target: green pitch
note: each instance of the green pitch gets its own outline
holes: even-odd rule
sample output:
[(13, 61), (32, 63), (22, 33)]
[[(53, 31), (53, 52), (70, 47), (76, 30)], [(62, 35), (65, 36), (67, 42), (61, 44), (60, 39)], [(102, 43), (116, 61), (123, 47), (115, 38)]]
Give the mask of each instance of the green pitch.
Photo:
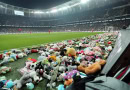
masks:
[(63, 40), (75, 38), (86, 37), (90, 35), (93, 35), (101, 33), (102, 32), (92, 32), (94, 33), (90, 32), (59, 32), (55, 33), (57, 32), (52, 32), (51, 34), (47, 33), (40, 33), (24, 34), (12, 34), (4, 35), (0, 35), (0, 51), (11, 49), (16, 48), (26, 47), (34, 45), (43, 44), (47, 43), (60, 41)]

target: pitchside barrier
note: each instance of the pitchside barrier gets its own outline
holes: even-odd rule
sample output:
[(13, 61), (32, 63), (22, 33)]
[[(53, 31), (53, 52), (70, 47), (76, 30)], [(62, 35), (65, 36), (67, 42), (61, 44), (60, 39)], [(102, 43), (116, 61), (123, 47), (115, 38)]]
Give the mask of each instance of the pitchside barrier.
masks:
[(113, 50), (109, 56), (107, 60), (107, 62), (103, 69), (101, 73), (107, 75), (107, 76), (111, 76), (113, 77), (118, 71), (124, 67), (128, 66), (129, 64), (130, 66), (130, 29), (128, 30), (121, 30), (119, 33), (118, 37), (116, 41), (115, 46)]

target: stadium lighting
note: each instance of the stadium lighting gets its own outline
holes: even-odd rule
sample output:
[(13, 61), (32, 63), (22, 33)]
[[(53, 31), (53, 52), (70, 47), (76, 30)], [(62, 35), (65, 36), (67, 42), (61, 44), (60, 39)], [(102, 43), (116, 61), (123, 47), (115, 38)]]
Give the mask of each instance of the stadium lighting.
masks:
[(81, 0), (81, 3), (84, 4), (89, 0)]
[(50, 13), (55, 13), (59, 10), (56, 9), (54, 9), (50, 11), (52, 12)]
[(66, 10), (70, 7), (68, 6), (64, 7), (59, 9), (60, 10)]
[(35, 14), (41, 14), (45, 12), (39, 11), (34, 11)]

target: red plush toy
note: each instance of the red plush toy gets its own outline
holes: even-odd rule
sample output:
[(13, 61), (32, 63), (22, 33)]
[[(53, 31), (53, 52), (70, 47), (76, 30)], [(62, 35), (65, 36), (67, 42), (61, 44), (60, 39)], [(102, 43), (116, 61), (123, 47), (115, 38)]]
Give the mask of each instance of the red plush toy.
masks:
[(33, 62), (34, 63), (38, 61), (35, 59), (29, 58), (27, 59)]
[(108, 44), (112, 44), (112, 42), (110, 41), (108, 41)]
[(32, 49), (31, 52), (34, 53), (38, 53), (38, 50), (36, 49)]
[(3, 59), (3, 54), (0, 54), (0, 60)]

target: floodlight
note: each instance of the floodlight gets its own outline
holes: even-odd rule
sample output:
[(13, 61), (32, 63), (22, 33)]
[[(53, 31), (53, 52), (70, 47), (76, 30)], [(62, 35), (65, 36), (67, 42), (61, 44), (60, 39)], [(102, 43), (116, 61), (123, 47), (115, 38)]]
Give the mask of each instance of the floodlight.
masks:
[(65, 10), (69, 8), (69, 6), (65, 6), (67, 7), (60, 8), (60, 10)]
[(52, 12), (50, 13), (55, 13), (59, 10), (56, 9), (54, 9), (50, 11)]
[(39, 11), (34, 11), (34, 13), (39, 14), (43, 13), (45, 12)]

